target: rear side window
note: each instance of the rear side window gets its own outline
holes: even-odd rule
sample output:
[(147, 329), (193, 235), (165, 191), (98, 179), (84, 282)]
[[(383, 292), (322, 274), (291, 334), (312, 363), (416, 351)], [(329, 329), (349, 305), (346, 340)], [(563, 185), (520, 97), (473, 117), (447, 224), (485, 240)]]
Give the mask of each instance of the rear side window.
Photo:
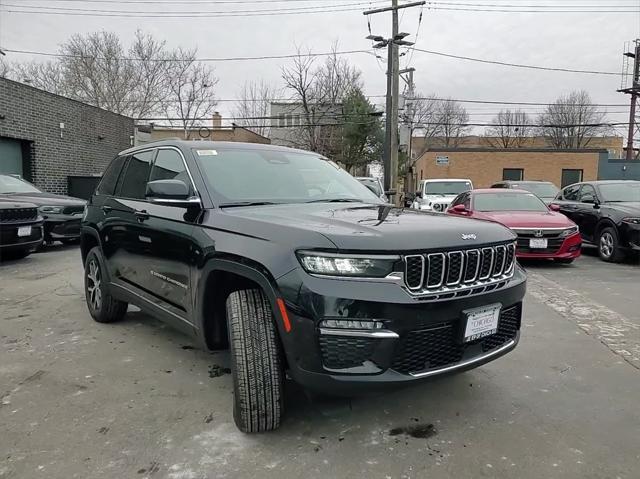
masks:
[(105, 195), (110, 196), (114, 194), (116, 186), (120, 173), (127, 157), (119, 156), (112, 161), (103, 175), (95, 193), (98, 195)]
[(149, 176), (151, 160), (155, 152), (154, 150), (139, 153), (135, 153), (131, 156), (125, 171), (124, 171), (118, 196), (125, 198), (138, 199), (145, 199), (146, 184)]
[(194, 194), (193, 188), (182, 157), (177, 151), (170, 149), (159, 149), (156, 158), (151, 170), (149, 181), (172, 179), (181, 180), (189, 187), (191, 194)]
[(563, 199), (569, 201), (578, 201), (578, 195), (580, 190), (581, 184), (576, 184), (578, 185), (573, 185), (564, 189), (563, 194)]

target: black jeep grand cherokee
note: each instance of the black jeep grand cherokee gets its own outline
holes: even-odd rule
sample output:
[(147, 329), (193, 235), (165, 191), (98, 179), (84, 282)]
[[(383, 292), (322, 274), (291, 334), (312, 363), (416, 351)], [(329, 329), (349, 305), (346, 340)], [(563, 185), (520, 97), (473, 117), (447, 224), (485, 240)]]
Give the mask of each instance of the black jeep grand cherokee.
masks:
[(318, 154), (274, 146), (236, 143), (170, 141), (150, 144), (122, 152), (110, 165), (88, 206), (82, 227), (81, 248), (85, 269), (86, 300), (94, 320), (107, 323), (122, 318), (130, 302), (200, 338), (207, 349), (230, 348), (234, 386), (234, 416), (237, 426), (244, 432), (270, 431), (279, 425), (283, 409), (283, 381), (286, 373), (306, 387), (331, 394), (354, 394), (365, 390), (401, 385), (478, 366), (511, 351), (518, 342), (526, 277), (514, 258), (514, 233), (494, 223), (395, 208), (385, 203), (338, 166)]

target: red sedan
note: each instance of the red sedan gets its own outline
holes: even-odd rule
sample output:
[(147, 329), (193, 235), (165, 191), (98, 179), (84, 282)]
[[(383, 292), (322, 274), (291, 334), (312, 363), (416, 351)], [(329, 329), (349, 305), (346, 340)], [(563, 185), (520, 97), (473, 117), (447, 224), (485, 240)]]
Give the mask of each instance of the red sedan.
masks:
[(559, 212), (556, 205), (548, 206), (536, 196), (528, 191), (518, 190), (477, 189), (463, 193), (456, 197), (447, 210), (447, 214), (488, 220), (500, 223), (512, 229), (518, 236), (516, 254), (520, 258), (530, 258), (553, 259), (562, 263), (570, 263), (581, 254), (581, 239), (578, 226), (565, 216)]

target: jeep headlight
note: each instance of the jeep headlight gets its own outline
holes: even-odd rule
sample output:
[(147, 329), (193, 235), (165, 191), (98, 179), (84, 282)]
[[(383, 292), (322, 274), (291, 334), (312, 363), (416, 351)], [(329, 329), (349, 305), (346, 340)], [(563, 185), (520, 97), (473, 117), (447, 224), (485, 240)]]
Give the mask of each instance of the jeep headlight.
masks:
[(38, 208), (40, 213), (49, 214), (61, 214), (63, 211), (63, 207), (59, 206), (52, 206), (44, 205), (46, 206), (41, 206)]
[(392, 272), (395, 262), (399, 260), (399, 256), (382, 256), (346, 255), (317, 252), (303, 251), (296, 254), (305, 271), (312, 274), (335, 276), (364, 277), (384, 277)]
[(560, 237), (567, 237), (572, 235), (578, 232), (579, 230), (578, 226), (574, 226), (563, 230), (560, 234)]
[(623, 218), (622, 221), (623, 222), (630, 224), (636, 225), (640, 225), (640, 217), (626, 217), (628, 218)]

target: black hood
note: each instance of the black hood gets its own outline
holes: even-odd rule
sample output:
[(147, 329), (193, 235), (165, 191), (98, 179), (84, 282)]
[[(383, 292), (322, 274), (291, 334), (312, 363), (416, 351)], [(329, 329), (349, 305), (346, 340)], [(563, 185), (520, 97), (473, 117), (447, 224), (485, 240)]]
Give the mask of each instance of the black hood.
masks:
[(322, 203), (324, 204), (260, 206), (224, 209), (225, 213), (236, 218), (256, 221), (256, 231), (268, 236), (274, 233), (266, 224), (277, 224), (278, 228), (275, 233), (287, 236), (287, 231), (300, 230), (317, 232), (332, 242), (340, 250), (395, 251), (413, 251), (431, 249), (471, 248), (486, 244), (514, 240), (516, 236), (510, 229), (496, 223), (406, 209), (377, 205), (339, 205)]
[(29, 193), (16, 193), (0, 195), (0, 198), (17, 201), (22, 201), (32, 203), (38, 206), (50, 205), (55, 206), (82, 206), (86, 204), (86, 201), (81, 199), (67, 196), (41, 192), (37, 193), (31, 192)]

